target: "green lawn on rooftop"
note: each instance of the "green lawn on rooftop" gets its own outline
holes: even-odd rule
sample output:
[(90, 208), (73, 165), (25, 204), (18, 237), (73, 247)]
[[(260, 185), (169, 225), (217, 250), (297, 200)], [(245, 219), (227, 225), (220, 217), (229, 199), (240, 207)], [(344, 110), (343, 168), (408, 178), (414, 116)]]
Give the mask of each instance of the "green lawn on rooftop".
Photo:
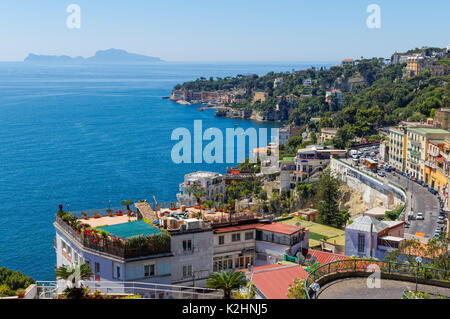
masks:
[(310, 232), (310, 239), (309, 244), (311, 248), (321, 246), (320, 242), (324, 237), (328, 237), (326, 241), (332, 244), (345, 245), (345, 231), (343, 230), (320, 224), (303, 220), (295, 217), (287, 220), (280, 221), (280, 223), (297, 226), (299, 224), (300, 226), (308, 228)]

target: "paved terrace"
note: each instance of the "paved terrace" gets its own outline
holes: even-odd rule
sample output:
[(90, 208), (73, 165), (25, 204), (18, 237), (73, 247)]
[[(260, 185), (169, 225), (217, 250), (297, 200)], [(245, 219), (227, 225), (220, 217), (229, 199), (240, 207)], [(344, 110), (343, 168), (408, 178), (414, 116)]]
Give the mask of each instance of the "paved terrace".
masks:
[[(333, 281), (323, 286), (319, 292), (318, 299), (401, 299), (404, 291), (411, 290), (415, 290), (415, 283), (392, 280), (381, 279), (381, 288), (375, 288), (371, 289), (367, 287), (367, 278), (347, 278)], [(418, 290), (435, 294), (438, 294), (446, 296), (450, 296), (450, 289), (420, 284), (418, 286)]]

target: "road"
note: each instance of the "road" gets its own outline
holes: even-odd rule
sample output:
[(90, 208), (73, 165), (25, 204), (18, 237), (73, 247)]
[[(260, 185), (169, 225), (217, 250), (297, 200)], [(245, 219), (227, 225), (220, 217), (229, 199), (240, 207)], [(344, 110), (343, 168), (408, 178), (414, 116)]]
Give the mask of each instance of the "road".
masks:
[[(367, 283), (367, 278), (348, 278), (334, 281), (325, 285), (320, 291), (318, 295), (318, 299), (401, 299), (404, 291), (416, 290), (415, 283), (390, 280), (381, 280), (380, 287), (378, 288), (368, 288)], [(417, 290), (445, 296), (450, 296), (450, 289), (420, 284), (418, 286)]]
[(424, 233), (426, 238), (432, 238), (436, 229), (440, 208), (438, 196), (430, 193), (428, 189), (398, 174), (386, 173), (386, 178), (392, 182), (403, 187), (407, 190), (410, 210), (416, 215), (420, 211), (424, 216), (424, 220), (410, 220), (410, 227), (405, 229), (406, 233), (413, 235), (417, 233)]
[[(407, 212), (412, 211), (415, 215), (419, 212), (423, 213), (424, 217), (424, 220), (414, 220), (410, 221), (410, 227), (405, 229), (405, 233), (413, 235), (417, 233), (424, 233), (426, 238), (432, 238), (437, 227), (438, 226), (437, 221), (439, 215), (440, 207), (438, 196), (431, 194), (428, 189), (414, 182), (399, 174), (387, 173), (386, 171), (386, 177), (381, 177), (374, 173), (363, 170), (363, 166), (362, 165), (357, 168), (370, 176), (373, 176), (387, 183), (389, 181), (404, 188), (407, 192), (408, 199)], [(345, 161), (353, 166), (350, 158)]]

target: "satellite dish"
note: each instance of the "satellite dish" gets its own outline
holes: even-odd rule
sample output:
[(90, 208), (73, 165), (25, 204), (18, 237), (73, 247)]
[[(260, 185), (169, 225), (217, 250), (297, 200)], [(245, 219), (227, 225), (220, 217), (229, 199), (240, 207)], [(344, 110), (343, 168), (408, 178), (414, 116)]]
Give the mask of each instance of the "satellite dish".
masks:
[(306, 260), (304, 256), (300, 254), (300, 256), (298, 256), (298, 263), (300, 264), (304, 264), (305, 260)]
[(310, 265), (314, 265), (317, 261), (317, 258), (315, 257), (313, 257), (308, 261)]

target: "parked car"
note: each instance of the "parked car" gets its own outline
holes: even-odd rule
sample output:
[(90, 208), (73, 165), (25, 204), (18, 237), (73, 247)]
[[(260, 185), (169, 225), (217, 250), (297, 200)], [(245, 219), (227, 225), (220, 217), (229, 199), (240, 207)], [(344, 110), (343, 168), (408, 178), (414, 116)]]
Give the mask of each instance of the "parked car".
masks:
[(380, 170), (379, 169), (378, 174), (380, 177), (384, 177), (387, 175), (383, 172), (385, 171)]
[(423, 213), (419, 212), (418, 211), (416, 218), (416, 220), (424, 220), (424, 217)]
[(416, 182), (417, 182), (417, 178), (415, 177), (411, 177), (411, 181)]
[(424, 181), (420, 180), (419, 180), (416, 182), (420, 185), (423, 185), (424, 183)]
[(385, 171), (388, 172), (392, 172), (392, 168), (388, 166), (386, 168), (385, 166)]

